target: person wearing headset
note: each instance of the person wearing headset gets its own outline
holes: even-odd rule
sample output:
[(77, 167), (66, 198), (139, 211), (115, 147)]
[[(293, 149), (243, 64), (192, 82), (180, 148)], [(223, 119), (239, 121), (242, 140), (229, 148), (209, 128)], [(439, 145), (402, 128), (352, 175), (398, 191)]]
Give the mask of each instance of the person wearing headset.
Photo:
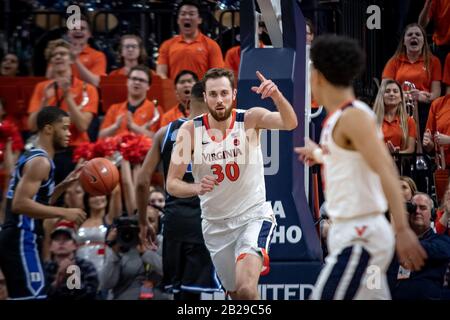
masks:
[(435, 220), (435, 211), (433, 201), (429, 195), (424, 193), (419, 192), (414, 195), (411, 201), (416, 208), (415, 212), (409, 213), (409, 224), (418, 237), (420, 243), (425, 250), (428, 257), (425, 262), (425, 264), (420, 271), (412, 271), (403, 267), (399, 261), (395, 257), (390, 269), (392, 271), (391, 288), (392, 298), (396, 300), (415, 299), (450, 300), (450, 290), (448, 283), (444, 284), (446, 272), (450, 262), (450, 236), (437, 234), (432, 227), (431, 222)]

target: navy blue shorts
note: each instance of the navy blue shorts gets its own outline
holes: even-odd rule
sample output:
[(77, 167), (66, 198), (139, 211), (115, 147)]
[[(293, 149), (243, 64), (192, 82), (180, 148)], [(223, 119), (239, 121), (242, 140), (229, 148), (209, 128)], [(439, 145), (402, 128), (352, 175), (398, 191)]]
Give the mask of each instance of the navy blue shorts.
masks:
[(9, 298), (15, 300), (42, 299), (46, 298), (45, 287), (45, 279), (40, 256), (40, 249), (41, 239), (35, 233), (21, 229), (12, 227), (0, 230), (0, 267), (5, 277)]

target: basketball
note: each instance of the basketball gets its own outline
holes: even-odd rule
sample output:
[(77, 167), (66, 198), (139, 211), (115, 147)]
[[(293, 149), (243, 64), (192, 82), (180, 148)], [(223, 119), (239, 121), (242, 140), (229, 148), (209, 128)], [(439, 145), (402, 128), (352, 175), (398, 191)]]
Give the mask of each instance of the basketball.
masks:
[(88, 193), (93, 196), (97, 196), (106, 195), (110, 194), (117, 185), (119, 181), (119, 172), (116, 166), (109, 160), (105, 158), (94, 158), (85, 165), (81, 171), (79, 180), (83, 189)]

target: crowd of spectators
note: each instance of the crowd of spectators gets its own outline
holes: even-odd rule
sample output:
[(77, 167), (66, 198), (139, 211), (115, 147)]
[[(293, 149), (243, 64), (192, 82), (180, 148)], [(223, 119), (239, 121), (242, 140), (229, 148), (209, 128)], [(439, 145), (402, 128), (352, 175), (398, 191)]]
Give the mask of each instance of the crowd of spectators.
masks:
[[(240, 46), (233, 46), (224, 57), (218, 43), (200, 31), (202, 20), (198, 4), (194, 1), (184, 1), (178, 8), (177, 18), (178, 34), (162, 43), (158, 51), (155, 71), (146, 66), (148, 56), (141, 38), (134, 34), (122, 35), (118, 51), (122, 66), (108, 73), (107, 59), (104, 53), (91, 47), (88, 40), (93, 36), (88, 18), (82, 17), (80, 30), (69, 30), (63, 38), (50, 41), (45, 51), (47, 63), (46, 79), (36, 84), (23, 114), (17, 119), (6, 112), (5, 100), (0, 95), (0, 116), (3, 127), (7, 127), (10, 138), (1, 143), (0, 189), (4, 198), (8, 178), (20, 151), (33, 145), (33, 134), (36, 130), (36, 114), (44, 106), (55, 106), (67, 111), (71, 120), (71, 142), (69, 148), (56, 154), (55, 159), (57, 184), (86, 159), (83, 149), (90, 143), (106, 139), (115, 139), (123, 144), (141, 135), (150, 140), (158, 129), (177, 119), (188, 117), (191, 88), (209, 68), (224, 67), (232, 69), (238, 77), (240, 60)], [(110, 196), (93, 197), (85, 193), (78, 183), (73, 184), (59, 201), (61, 206), (83, 208), (88, 214), (88, 218), (80, 227), (63, 221), (45, 221), (46, 236), (43, 247), (49, 299), (173, 299), (158, 286), (163, 277), (161, 252), (163, 240), (160, 232), (157, 247), (147, 252), (138, 243), (126, 249), (118, 242), (118, 224), (121, 217), (132, 219), (136, 208), (134, 192), (140, 164), (115, 150), (109, 153), (104, 150), (105, 154), (120, 167), (121, 183)], [(426, 156), (433, 159), (436, 150), (444, 153), (446, 166), (450, 164), (450, 2), (443, 0), (426, 0), (417, 22), (407, 25), (396, 50), (387, 62), (380, 76), (382, 80), (372, 106), (375, 113), (386, 144), (395, 159), (398, 154), (414, 154), (419, 144), (423, 146)], [(428, 254), (427, 264), (420, 272), (407, 271), (394, 259), (390, 269), (392, 296), (399, 299), (450, 299), (450, 186), (441, 200), (432, 191), (414, 182), (414, 168), (410, 177), (402, 177), (399, 184), (407, 201), (413, 205), (409, 215), (410, 223)], [(126, 99), (115, 104), (101, 107), (100, 86), (105, 77), (123, 79), (123, 85), (126, 89)], [(149, 98), (148, 93), (154, 83), (162, 80), (170, 82), (176, 103), (162, 106)], [(149, 200), (148, 219), (160, 231), (164, 223), (164, 214), (153, 206), (163, 208), (164, 192), (153, 192)], [(0, 65), (0, 77), (12, 78), (21, 75), (19, 57), (12, 52), (4, 55)], [(82, 269), (81, 290), (66, 290), (70, 275), (66, 271), (72, 264)], [(0, 299), (8, 297), (4, 279), (0, 269)], [(313, 23), (308, 23), (306, 44), (310, 44), (314, 36)], [(425, 27), (433, 21), (432, 44), (428, 43)], [(414, 118), (406, 106), (410, 100), (418, 110), (418, 117)], [(326, 238), (327, 229), (332, 222), (326, 219), (321, 224), (322, 237)], [(413, 82), (414, 88), (405, 89), (404, 82)], [(316, 122), (317, 136), (320, 132), (320, 124)], [(432, 176), (434, 167), (428, 166)], [(312, 99), (313, 108), (318, 107)]]

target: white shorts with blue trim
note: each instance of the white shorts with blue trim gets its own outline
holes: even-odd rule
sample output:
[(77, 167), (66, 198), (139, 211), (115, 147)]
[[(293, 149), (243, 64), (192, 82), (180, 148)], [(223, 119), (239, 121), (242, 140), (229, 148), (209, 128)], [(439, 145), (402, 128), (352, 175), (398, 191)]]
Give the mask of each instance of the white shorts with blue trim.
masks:
[(333, 221), (330, 227), (328, 237), (328, 244), (329, 254), (325, 261), (325, 265), (320, 274), (311, 297), (314, 300), (387, 300), (391, 298), (387, 280), (386, 271), (393, 257), (395, 241), (393, 231), (391, 226), (383, 214), (377, 214), (344, 221)]
[(235, 291), (235, 279), (236, 263), (240, 256), (244, 254), (251, 254), (259, 256), (263, 259), (263, 269), (261, 274), (266, 274), (269, 270), (269, 258), (268, 256), (270, 244), (276, 224), (276, 220), (270, 204), (266, 202), (250, 212), (236, 217), (220, 221), (202, 220), (202, 228), (206, 246), (209, 251), (217, 273), (222, 284), (227, 291)]

